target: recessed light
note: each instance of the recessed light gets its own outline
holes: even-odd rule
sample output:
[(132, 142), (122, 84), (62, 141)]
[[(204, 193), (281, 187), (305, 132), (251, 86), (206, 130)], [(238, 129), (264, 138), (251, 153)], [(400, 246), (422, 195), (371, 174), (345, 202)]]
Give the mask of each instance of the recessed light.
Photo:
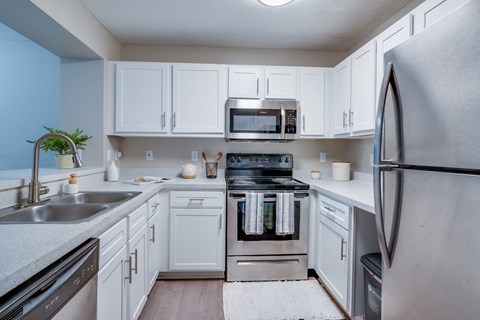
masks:
[(275, 7), (280, 6), (286, 5), (287, 4), (295, 0), (257, 0), (261, 3), (267, 6)]

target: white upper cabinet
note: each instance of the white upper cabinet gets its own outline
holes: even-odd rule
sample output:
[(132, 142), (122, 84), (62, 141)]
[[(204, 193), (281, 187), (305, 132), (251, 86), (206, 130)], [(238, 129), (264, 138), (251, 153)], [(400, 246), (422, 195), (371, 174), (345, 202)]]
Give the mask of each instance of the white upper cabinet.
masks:
[(229, 66), (229, 75), (228, 94), (229, 98), (254, 99), (290, 99), (294, 100), (298, 99), (298, 75), (299, 68), (291, 67), (278, 67), (234, 66)]
[(201, 134), (209, 134), (224, 135), (224, 112), (227, 93), (226, 67), (222, 65), (184, 64), (175, 64), (173, 67), (173, 97), (172, 132), (182, 134), (196, 133)]
[(414, 23), (413, 34), (416, 34), (421, 31), (428, 27), (434, 23), (440, 20), (451, 12), (465, 4), (471, 0), (426, 0), (411, 12), (414, 17)]
[(257, 99), (261, 99), (264, 91), (263, 84), (264, 86), (264, 68), (260, 67), (234, 66), (229, 67), (228, 82), (228, 96), (231, 98), (240, 98)]
[(325, 136), (325, 83), (326, 77), (325, 72), (326, 68), (301, 68), (300, 73), (300, 101), (301, 123), (301, 136), (310, 137)]
[(352, 54), (351, 59), (351, 74), (352, 78), (351, 97), (351, 109), (349, 112), (348, 122), (353, 134), (372, 133), (375, 127), (375, 115), (376, 97), (375, 93), (376, 81), (375, 83), (376, 76), (375, 72), (376, 68), (376, 44), (374, 39), (369, 42)]
[(350, 129), (348, 125), (348, 114), (351, 107), (351, 59), (348, 57), (336, 66), (333, 71), (334, 85), (333, 108), (333, 134), (345, 134), (350, 132)]
[(265, 84), (266, 88), (265, 93), (265, 99), (298, 99), (297, 86), (297, 73), (298, 69), (291, 67), (266, 67), (265, 70)]
[(120, 133), (162, 133), (167, 131), (167, 122), (169, 102), (170, 82), (170, 65), (161, 63), (131, 62), (118, 62), (116, 65), (116, 89), (115, 112), (115, 132)]
[(405, 16), (399, 20), (376, 37), (377, 48), (377, 52), (376, 75), (377, 81), (376, 92), (379, 92), (384, 75), (384, 54), (388, 51), (405, 41), (408, 40), (412, 33), (411, 29), (412, 23), (412, 18), (410, 14)]

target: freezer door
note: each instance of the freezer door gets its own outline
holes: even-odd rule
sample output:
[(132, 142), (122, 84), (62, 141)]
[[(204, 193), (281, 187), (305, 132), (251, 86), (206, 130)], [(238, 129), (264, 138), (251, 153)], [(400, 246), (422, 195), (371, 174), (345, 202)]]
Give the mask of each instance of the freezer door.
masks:
[(391, 229), (393, 199), (388, 197), (395, 192), (396, 180), (399, 176), (403, 178), (403, 187), (401, 191), (398, 231), (390, 268), (383, 268), (382, 305), (382, 320), (425, 320), (429, 319), (442, 320), (460, 319), (465, 320), (478, 319), (480, 314), (480, 235), (479, 231), (480, 221), (480, 198), (477, 193), (480, 188), (480, 176), (394, 169), (382, 172), (383, 180), (384, 200), (385, 230)]
[[(480, 24), (478, 20), (480, 13), (480, 1), (472, 1), (436, 24), (385, 54), (386, 65), (392, 62), (398, 82), (399, 98), (401, 103), (403, 127), (404, 159), (396, 159), (398, 151), (392, 144), (395, 137), (391, 134), (396, 131), (392, 126), (393, 101), (391, 93), (387, 95), (385, 111), (385, 152), (384, 159), (412, 165), (451, 168), (480, 169), (479, 155), (480, 151), (479, 129), (480, 123)], [(393, 87), (389, 86), (389, 92)]]

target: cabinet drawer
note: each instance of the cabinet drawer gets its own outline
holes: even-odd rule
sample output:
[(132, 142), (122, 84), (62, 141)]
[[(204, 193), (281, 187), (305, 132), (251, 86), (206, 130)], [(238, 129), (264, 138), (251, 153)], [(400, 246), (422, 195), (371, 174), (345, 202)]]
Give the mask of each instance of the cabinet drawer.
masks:
[(351, 212), (352, 208), (348, 206), (330, 198), (326, 197), (322, 195), (319, 195), (318, 198), (319, 212), (347, 230), (349, 230), (350, 224), (350, 220)]
[(126, 219), (123, 219), (110, 228), (99, 236), (98, 236), (100, 243), (99, 265), (99, 269), (106, 263), (126, 244), (127, 240), (127, 224)]
[(161, 195), (157, 194), (156, 195), (149, 199), (147, 205), (148, 203), (148, 218), (146, 219), (149, 219), (158, 212), (159, 212), (160, 208), (160, 196)]
[(145, 225), (146, 225), (147, 219), (147, 204), (144, 204), (138, 208), (128, 215), (128, 231), (129, 239), (134, 235)]
[(183, 191), (172, 191), (170, 194), (170, 207), (200, 208), (223, 208), (225, 200), (224, 197), (224, 192)]

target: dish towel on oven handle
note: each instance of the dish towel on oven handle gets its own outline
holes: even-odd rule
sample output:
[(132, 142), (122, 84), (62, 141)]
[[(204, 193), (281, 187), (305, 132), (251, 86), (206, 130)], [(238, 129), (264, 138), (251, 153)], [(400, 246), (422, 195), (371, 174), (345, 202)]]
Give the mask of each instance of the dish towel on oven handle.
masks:
[(264, 197), (263, 193), (255, 193), (247, 192), (246, 195), (245, 211), (244, 224), (243, 229), (246, 235), (260, 235), (264, 232), (263, 228), (264, 218), (263, 220), (264, 212)]
[(277, 193), (276, 212), (276, 235), (289, 235), (294, 234), (295, 229), (294, 218), (294, 193)]

